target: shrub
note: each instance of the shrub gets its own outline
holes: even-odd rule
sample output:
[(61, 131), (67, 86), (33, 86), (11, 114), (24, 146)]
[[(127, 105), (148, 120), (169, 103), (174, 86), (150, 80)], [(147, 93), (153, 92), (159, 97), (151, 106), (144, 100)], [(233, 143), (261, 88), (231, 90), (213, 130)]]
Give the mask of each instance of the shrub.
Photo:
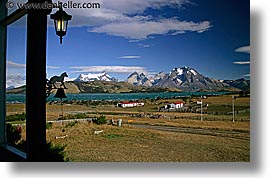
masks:
[(102, 125), (107, 123), (106, 117), (104, 115), (100, 115), (95, 121), (96, 124), (98, 125)]
[[(65, 149), (66, 145), (54, 145), (50, 142), (47, 142), (44, 148), (41, 148), (41, 160), (39, 161), (48, 162), (62, 162), (69, 161), (69, 160), (66, 155)], [(27, 143), (26, 141), (22, 141), (16, 145), (17, 148), (24, 152), (26, 152), (27, 148)]]
[(26, 119), (26, 113), (24, 113), (20, 114), (10, 115), (6, 117), (6, 121), (10, 122), (15, 121), (25, 121)]
[(66, 145), (54, 145), (50, 142), (46, 143), (46, 148), (45, 146), (46, 152), (45, 156), (44, 161), (55, 162), (60, 162), (69, 161), (68, 157), (67, 159), (66, 156), (65, 149)]
[(11, 144), (15, 144), (17, 142), (21, 139), (21, 133), (22, 131), (20, 126), (15, 127), (8, 123), (7, 125), (6, 123), (7, 135), (7, 142)]
[(52, 128), (53, 123), (51, 122), (47, 122), (46, 125), (46, 129), (48, 129), (48, 130)]
[(78, 113), (80, 114), (71, 115), (71, 114), (64, 116), (60, 118), (57, 119), (59, 120), (64, 120), (79, 119), (84, 119), (88, 117), (85, 113)]

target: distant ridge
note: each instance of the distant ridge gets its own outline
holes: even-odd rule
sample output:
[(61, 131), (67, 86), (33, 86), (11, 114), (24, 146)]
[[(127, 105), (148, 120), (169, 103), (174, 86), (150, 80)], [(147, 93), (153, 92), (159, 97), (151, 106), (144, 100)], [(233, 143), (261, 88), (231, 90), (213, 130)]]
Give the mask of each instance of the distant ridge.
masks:
[(105, 73), (91, 74), (92, 73), (86, 74), (81, 74), (73, 81), (80, 82), (84, 82), (99, 81), (119, 81), (116, 78), (112, 77), (108, 74), (104, 72)]
[(196, 70), (192, 68), (186, 66), (184, 67), (180, 67), (172, 69), (169, 73), (160, 72), (154, 76), (147, 76), (143, 74), (144, 73), (139, 74), (135, 72), (128, 77), (126, 81), (134, 85), (139, 86), (160, 87), (164, 88), (165, 87), (177, 88), (186, 91), (212, 90), (229, 90), (234, 88), (240, 90), (248, 90), (250, 82), (244, 79), (228, 81), (222, 81), (215, 79), (207, 77), (201, 74)]
[[(201, 91), (250, 91), (250, 81), (245, 79), (231, 80), (218, 80), (211, 78), (205, 76), (201, 74), (196, 70), (192, 68), (186, 66), (172, 69), (169, 73), (160, 72), (153, 76), (149, 76), (143, 73), (134, 72), (128, 77), (126, 81), (120, 82), (115, 78), (106, 73), (90, 74), (80, 74), (75, 80), (71, 81), (67, 81), (65, 84), (68, 89), (66, 89), (66, 93), (130, 93), (163, 92), (182, 92), (188, 91), (192, 92)], [(26, 87), (24, 86), (14, 88), (12, 87), (6, 90), (7, 93), (26, 93)], [(53, 89), (53, 94), (55, 91)]]

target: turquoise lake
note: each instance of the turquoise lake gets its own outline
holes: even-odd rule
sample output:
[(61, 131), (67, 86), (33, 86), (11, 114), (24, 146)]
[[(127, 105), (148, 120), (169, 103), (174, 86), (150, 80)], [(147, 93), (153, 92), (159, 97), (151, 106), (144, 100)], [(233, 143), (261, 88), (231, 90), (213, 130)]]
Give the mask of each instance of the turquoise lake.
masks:
[[(184, 92), (180, 93), (130, 93), (110, 94), (105, 94), (107, 93), (102, 94), (98, 93), (84, 94), (67, 94), (67, 98), (62, 99), (65, 100), (110, 100), (125, 101), (130, 100), (149, 99), (153, 99), (158, 97), (161, 98), (165, 98), (184, 97), (193, 95), (195, 96), (220, 95), (227, 94), (230, 92)], [(6, 102), (9, 103), (25, 103), (26, 99), (25, 94), (7, 94), (6, 97)], [(51, 96), (47, 98), (47, 101), (52, 101), (59, 100), (58, 98), (54, 98), (54, 94), (51, 94)]]

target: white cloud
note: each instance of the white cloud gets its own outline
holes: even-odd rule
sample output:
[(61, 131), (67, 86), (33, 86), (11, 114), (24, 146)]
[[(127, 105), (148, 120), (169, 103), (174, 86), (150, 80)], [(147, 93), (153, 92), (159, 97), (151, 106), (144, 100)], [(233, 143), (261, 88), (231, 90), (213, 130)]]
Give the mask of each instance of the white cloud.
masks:
[(26, 66), (27, 65), (23, 64), (16, 63), (12, 61), (8, 61), (6, 62), (7, 68), (25, 68)]
[[(193, 4), (188, 0), (169, 0), (171, 1), (165, 0), (98, 0), (92, 3), (99, 3), (101, 8), (93, 9), (82, 8), (70, 9), (65, 9), (67, 13), (73, 15), (73, 19), (70, 22), (70, 26), (76, 26), (74, 27), (85, 26), (97, 26), (109, 23), (121, 21), (130, 21), (140, 19), (149, 18), (146, 16), (141, 15), (147, 8), (160, 9), (165, 6), (176, 8), (181, 8), (186, 5)], [(87, 3), (87, 0), (74, 0), (75, 3)], [(60, 0), (64, 2), (67, 2), (67, 0)]]
[[(85, 8), (65, 9), (65, 11), (73, 16), (72, 20), (69, 23), (69, 27), (90, 27), (89, 32), (96, 33), (105, 33), (105, 34), (123, 37), (130, 39), (147, 39), (151, 35), (165, 35), (169, 33), (172, 35), (180, 35), (185, 33), (194, 31), (200, 33), (204, 32), (210, 28), (211, 26), (209, 21), (202, 21), (194, 22), (185, 20), (176, 20), (172, 18), (166, 18), (158, 16), (156, 18), (156, 14), (146, 14), (144, 13), (148, 8), (160, 10), (161, 11), (164, 7), (168, 7), (176, 9), (183, 9), (194, 4), (191, 0), (98, 0), (92, 3), (99, 3), (102, 8), (92, 9)], [(87, 0), (74, 0), (74, 3), (87, 3)], [(48, 22), (49, 26), (53, 27), (53, 21), (48, 17)], [(54, 9), (52, 13), (56, 13), (57, 9)], [(59, 0), (63, 2), (67, 2), (67, 0)], [(14, 0), (15, 3), (21, 0)], [(21, 23), (26, 23), (25, 21)]]
[(243, 75), (243, 77), (250, 77), (250, 74), (245, 74), (247, 75)]
[(151, 35), (165, 35), (173, 32), (174, 35), (177, 32), (196, 32), (201, 33), (208, 30), (211, 26), (210, 22), (209, 21), (205, 21), (197, 23), (193, 22), (181, 21), (175, 18), (171, 18), (169, 19), (162, 19), (155, 21), (140, 21), (126, 22), (112, 23), (96, 27), (90, 30), (90, 32), (99, 33), (105, 33), (109, 35), (118, 36), (124, 37), (130, 39), (147, 39)]
[(105, 8), (111, 9), (122, 12), (122, 13), (127, 14), (132, 14), (143, 13), (147, 8), (158, 9), (163, 8), (161, 7), (168, 6), (174, 8), (180, 8), (185, 6), (186, 5), (190, 4), (192, 3), (188, 0), (129, 0), (101, 0), (102, 2), (102, 6)]
[[(143, 14), (148, 8), (161, 10), (164, 7), (168, 7), (178, 9), (182, 9), (190, 5), (195, 4), (188, 0), (98, 0), (95, 2), (100, 3), (101, 7), (100, 9), (65, 9), (68, 13), (73, 15), (73, 20), (68, 23), (70, 23), (69, 27), (80, 27), (84, 26), (88, 27), (92, 27), (88, 32), (97, 33), (104, 33), (110, 35), (124, 37), (130, 39), (147, 39), (151, 35), (165, 35), (169, 33), (173, 35), (178, 35), (194, 31), (200, 33), (204, 32), (210, 28), (211, 26), (209, 21), (201, 21), (197, 22), (177, 20), (174, 18), (155, 17), (150, 14)], [(87, 2), (87, 0), (75, 0), (76, 3), (81, 2)]]
[(20, 74), (9, 74), (8, 76), (7, 74), (6, 81), (6, 88), (11, 87), (18, 87), (26, 84), (26, 77), (24, 75)]
[(65, 77), (64, 80), (65, 82), (69, 81), (73, 81), (77, 79), (77, 77), (73, 78)]
[(122, 59), (138, 59), (142, 57), (140, 56), (122, 56), (118, 58)]
[(147, 73), (146, 68), (138, 66), (74, 66), (69, 68), (74, 69), (76, 70), (71, 72), (74, 73), (98, 73), (102, 72), (113, 73), (122, 73), (120, 74), (127, 73), (131, 73), (136, 71), (137, 72), (142, 72)]
[(139, 45), (137, 46), (144, 48), (148, 48), (152, 46), (149, 44), (144, 44), (140, 43), (136, 45)]
[(47, 66), (47, 69), (59, 69), (61, 67), (55, 66)]
[(250, 46), (242, 46), (244, 47), (237, 48), (235, 51), (235, 52), (246, 53), (250, 54)]
[(233, 62), (233, 64), (244, 65), (249, 65), (250, 63), (250, 61), (235, 61), (237, 62)]
[(134, 43), (142, 41), (142, 40), (133, 39), (128, 41), (130, 43)]
[[(8, 60), (6, 64), (7, 66), (7, 68), (21, 69), (25, 69), (26, 68), (26, 64), (22, 64), (11, 61)], [(45, 68), (52, 69), (57, 69), (61, 67), (56, 66), (48, 66)]]

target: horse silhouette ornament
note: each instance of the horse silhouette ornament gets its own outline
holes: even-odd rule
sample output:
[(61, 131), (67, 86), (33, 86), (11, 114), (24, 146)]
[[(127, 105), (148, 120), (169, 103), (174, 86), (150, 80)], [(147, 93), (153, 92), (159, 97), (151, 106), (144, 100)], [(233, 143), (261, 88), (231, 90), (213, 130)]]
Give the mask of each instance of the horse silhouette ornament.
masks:
[(67, 89), (64, 83), (64, 78), (69, 76), (67, 74), (65, 71), (64, 73), (63, 73), (59, 76), (55, 76), (51, 77), (48, 83), (49, 85), (54, 87), (56, 90), (57, 88), (55, 84), (55, 83), (60, 82), (61, 83), (60, 87), (60, 89), (62, 85), (64, 88), (65, 89)]
[[(46, 79), (46, 97), (49, 97), (51, 93), (51, 90), (54, 89), (61, 89), (63, 85), (63, 89), (69, 89), (65, 86), (64, 79), (66, 77), (68, 77), (67, 73), (65, 72), (63, 73), (59, 76), (54, 76), (49, 79), (51, 80)], [(57, 88), (55, 84), (57, 83), (61, 83), (59, 88)]]

